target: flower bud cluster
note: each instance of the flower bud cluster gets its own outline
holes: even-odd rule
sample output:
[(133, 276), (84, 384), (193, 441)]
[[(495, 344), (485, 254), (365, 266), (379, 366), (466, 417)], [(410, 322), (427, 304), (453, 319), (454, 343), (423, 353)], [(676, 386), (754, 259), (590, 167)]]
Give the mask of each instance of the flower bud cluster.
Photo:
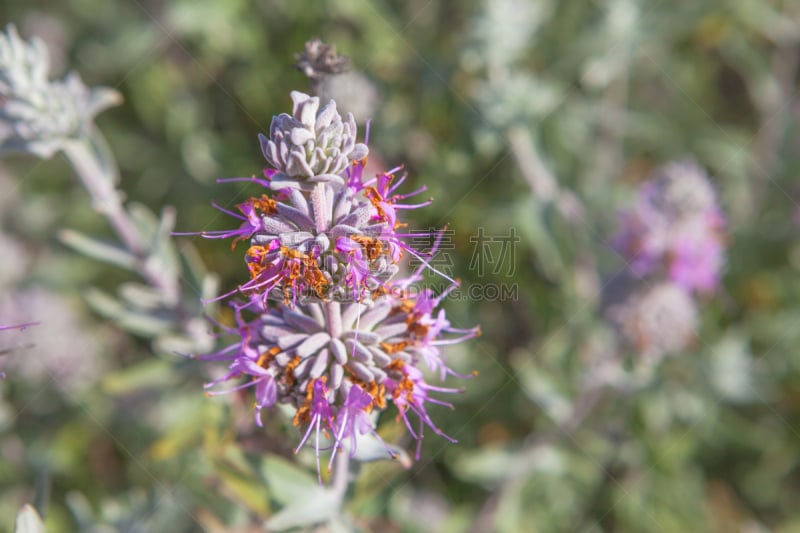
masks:
[[(409, 253), (427, 263), (426, 258), (410, 248), (397, 212), (429, 205), (430, 200), (410, 205), (404, 200), (423, 191), (425, 187), (404, 195), (396, 192), (405, 179), (398, 167), (368, 179), (364, 175), (368, 150), (366, 144), (356, 142), (356, 128), (352, 115), (342, 119), (333, 100), (320, 110), (318, 98), (293, 91), (293, 116), (282, 114), (273, 120), (269, 138), (261, 136), (261, 146), (268, 164), (262, 178), (237, 178), (221, 181), (249, 181), (264, 187), (264, 192), (237, 205), (235, 211), (221, 210), (241, 220), (238, 228), (201, 234), (210, 238), (228, 238), (249, 244), (243, 258), (250, 278), (222, 298), (231, 298), (237, 325), (226, 329), (239, 338), (232, 346), (200, 358), (228, 362), (228, 372), (208, 385), (210, 395), (253, 388), (256, 422), (261, 425), (262, 410), (283, 403), (295, 409), (294, 425), (306, 429), (298, 450), (313, 433), (319, 462), (320, 434), (333, 440), (332, 458), (344, 446), (354, 454), (358, 435), (376, 434), (372, 412), (386, 410), (392, 403), (412, 436), (421, 441), (425, 426), (450, 440), (427, 415), (426, 404), (451, 405), (431, 395), (459, 391), (429, 384), (420, 369), (423, 363), (443, 381), (448, 374), (466, 378), (447, 367), (440, 347), (477, 336), (479, 328), (453, 328), (438, 305), (448, 292), (435, 296), (430, 290), (415, 290), (414, 283), (421, 280), (421, 269), (401, 281), (395, 278), (401, 258)], [(220, 391), (220, 384), (233, 380), (239, 384)]]
[(320, 110), (318, 97), (313, 97), (294, 90), (291, 95), (294, 104), (292, 116), (284, 113), (273, 118), (270, 129), (270, 136), (259, 135), (263, 154), (269, 164), (279, 172), (273, 179), (273, 188), (302, 187), (318, 182), (333, 182), (340, 185), (344, 183), (342, 173), (350, 162), (366, 157), (368, 151), (365, 144), (356, 143), (356, 123), (351, 113), (343, 120), (336, 108), (336, 103), (332, 100)]

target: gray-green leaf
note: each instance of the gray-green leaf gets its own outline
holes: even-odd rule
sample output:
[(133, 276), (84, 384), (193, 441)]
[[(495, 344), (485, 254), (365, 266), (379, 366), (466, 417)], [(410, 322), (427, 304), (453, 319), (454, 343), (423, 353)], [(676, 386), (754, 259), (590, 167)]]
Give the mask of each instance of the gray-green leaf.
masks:
[(36, 510), (31, 505), (27, 504), (19, 511), (16, 518), (15, 533), (45, 533), (44, 525)]
[(329, 521), (338, 513), (341, 502), (339, 496), (333, 492), (317, 485), (306, 492), (304, 496), (296, 500), (293, 504), (286, 507), (265, 522), (265, 527), (270, 531), (282, 531), (294, 528), (309, 526)]
[(80, 253), (97, 260), (107, 262), (129, 270), (136, 270), (136, 258), (130, 253), (116, 245), (96, 239), (75, 231), (67, 229), (60, 231), (58, 235), (60, 240), (66, 245)]

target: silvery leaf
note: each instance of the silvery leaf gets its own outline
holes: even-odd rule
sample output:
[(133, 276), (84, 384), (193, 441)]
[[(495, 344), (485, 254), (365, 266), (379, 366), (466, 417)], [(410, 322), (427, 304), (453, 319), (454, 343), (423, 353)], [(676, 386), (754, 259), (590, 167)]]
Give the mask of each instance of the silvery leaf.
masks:
[(318, 486), (308, 491), (300, 498), (280, 511), (264, 523), (265, 527), (270, 531), (283, 531), (293, 528), (304, 527), (327, 522), (336, 516), (340, 511), (341, 500), (337, 494), (327, 489)]
[(77, 74), (71, 72), (62, 80), (48, 81), (49, 60), (47, 51), (42, 42), (36, 39), (26, 42), (20, 38), (14, 26), (9, 25), (5, 33), (0, 34), (0, 100), (3, 104), (0, 108), (0, 154), (15, 151), (30, 153), (41, 158), (50, 158), (70, 139), (81, 137), (90, 131), (94, 116), (103, 110), (121, 102), (120, 94), (111, 89), (103, 88), (91, 89), (85, 86)]
[(18, 513), (16, 519), (15, 533), (45, 533), (44, 525), (38, 514), (32, 506), (26, 504)]
[(136, 258), (127, 251), (117, 245), (90, 237), (76, 231), (67, 229), (59, 232), (58, 237), (64, 244), (81, 253), (94, 259), (110, 263), (128, 270), (136, 270)]
[[(402, 467), (408, 469), (413, 465), (412, 459), (404, 449), (385, 442), (375, 435), (370, 432), (365, 434), (357, 434), (356, 440), (357, 442), (356, 452), (353, 459), (362, 462), (372, 462), (384, 460), (397, 460)], [(347, 454), (347, 451), (342, 452)]]
[(88, 289), (86, 297), (87, 301), (92, 308), (104, 316), (115, 321), (122, 327), (136, 334), (146, 337), (153, 337), (167, 333), (171, 329), (172, 325), (168, 319), (145, 313), (132, 310), (127, 308), (114, 298), (96, 289)]

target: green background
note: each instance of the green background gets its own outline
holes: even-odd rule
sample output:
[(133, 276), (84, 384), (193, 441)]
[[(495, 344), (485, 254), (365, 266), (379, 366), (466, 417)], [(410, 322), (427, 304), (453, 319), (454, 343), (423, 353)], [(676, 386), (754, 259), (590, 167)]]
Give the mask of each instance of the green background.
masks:
[[(407, 191), (425, 183), (434, 205), (408, 214), (412, 228), (452, 228), (453, 273), (466, 285), (516, 287), (516, 298), (450, 300), (446, 306), (455, 326), (482, 325), (483, 336), (448, 351), (455, 369), (480, 372), (453, 401), (456, 410), (433, 407), (430, 414), (459, 444), (426, 437), (421, 459), (406, 471), (396, 461), (365, 465), (347, 507), (365, 531), (800, 531), (800, 286), (797, 218), (800, 158), (798, 78), (800, 3), (761, 0), (643, 1), (279, 1), (32, 0), (0, 3), (1, 20), (15, 23), (25, 39), (37, 34), (50, 46), (56, 78), (73, 68), (87, 84), (118, 89), (125, 102), (96, 119), (119, 161), (126, 198), (152, 208), (175, 205), (180, 232), (231, 227), (209, 204), (232, 206), (258, 190), (213, 180), (259, 173), (264, 164), (257, 140), (275, 114), (290, 110), (289, 91), (307, 90), (308, 82), (291, 64), (309, 37), (320, 36), (350, 58), (372, 100), (370, 158), (389, 168), (402, 163), (410, 174)], [(42, 286), (68, 304), (72, 319), (102, 361), (102, 371), (80, 388), (61, 387), (48, 377), (9, 376), (0, 386), (0, 530), (10, 530), (17, 508), (35, 499), (50, 531), (251, 531), (292, 498), (295, 473), (281, 457), (312, 473), (313, 457), (290, 453), (300, 435), (277, 413), (262, 431), (254, 427), (247, 400), (203, 397), (209, 366), (154, 352), (146, 339), (131, 335), (90, 311), (82, 295), (92, 285), (112, 292), (128, 275), (71, 252), (55, 238), (62, 227), (112, 236), (61, 156), (45, 162), (17, 156), (3, 162), (1, 231), (24, 243), (28, 273), (5, 293)], [(636, 186), (659, 164), (691, 156), (709, 171), (728, 217), (728, 259), (720, 291), (699, 301), (702, 317), (695, 344), (661, 364), (649, 386), (632, 392), (604, 389), (575, 427), (564, 427), (563, 413), (593, 384), (586, 354), (612, 334), (599, 312), (602, 289), (626, 264), (609, 246), (619, 210), (630, 202)], [(470, 269), (478, 228), (499, 237), (514, 229), (522, 239), (499, 271)], [(192, 239), (204, 261), (228, 291), (245, 274), (241, 256), (222, 241)], [(579, 216), (531, 191), (531, 152), (584, 208)], [(48, 363), (33, 327), (8, 356)], [(383, 436), (414, 448), (388, 412), (380, 424)], [(527, 151), (514, 142), (528, 135)]]

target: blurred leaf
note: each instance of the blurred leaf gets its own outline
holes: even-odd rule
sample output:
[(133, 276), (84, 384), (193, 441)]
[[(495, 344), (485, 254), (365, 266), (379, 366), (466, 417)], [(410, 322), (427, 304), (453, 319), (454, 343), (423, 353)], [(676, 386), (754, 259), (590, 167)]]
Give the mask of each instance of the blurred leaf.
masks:
[(531, 196), (526, 200), (518, 202), (515, 210), (517, 223), (520, 230), (530, 241), (532, 249), (536, 251), (536, 260), (544, 275), (551, 280), (559, 280), (563, 274), (565, 266), (558, 247), (550, 231), (547, 215), (550, 211), (547, 205), (543, 205), (536, 199)]
[(78, 252), (97, 260), (107, 262), (128, 270), (136, 271), (136, 258), (123, 248), (109, 242), (104, 242), (75, 231), (67, 229), (68, 230), (61, 230), (58, 235), (60, 240), (66, 245), (72, 248)]
[(738, 403), (757, 401), (758, 395), (754, 381), (754, 364), (747, 340), (741, 333), (729, 332), (710, 350), (710, 367), (709, 375), (712, 385), (717, 393), (725, 400)]
[(261, 471), (268, 484), (272, 497), (282, 505), (290, 505), (294, 502), (304, 500), (306, 496), (322, 489), (317, 480), (303, 470), (283, 458), (273, 455), (268, 455), (262, 460)]
[(168, 332), (172, 326), (171, 321), (167, 318), (163, 318), (127, 308), (114, 298), (95, 288), (89, 288), (85, 297), (87, 301), (97, 312), (114, 321), (122, 327), (136, 334), (151, 338)]
[(67, 493), (65, 499), (66, 504), (78, 524), (80, 531), (89, 530), (93, 521), (93, 511), (90, 503), (84, 494), (74, 490)]
[(307, 490), (301, 498), (288, 505), (264, 523), (267, 530), (282, 531), (293, 528), (307, 526), (327, 522), (336, 516), (340, 511), (340, 500), (338, 495), (327, 489), (317, 486), (315, 488)]
[(758, 0), (736, 0), (731, 2), (731, 6), (736, 17), (742, 25), (756, 31), (768, 39), (779, 44), (788, 41), (800, 39), (800, 21), (797, 16), (797, 12), (782, 13), (778, 11), (768, 2), (762, 2)]
[(162, 223), (149, 208), (141, 204), (133, 202), (128, 205), (128, 211), (136, 226), (140, 237), (140, 242), (150, 245), (158, 241), (158, 233)]
[(464, 451), (457, 454), (454, 461), (453, 469), (461, 479), (472, 482), (493, 484), (506, 478), (514, 471), (520, 458), (518, 453), (498, 447), (488, 447), (473, 451)]
[(503, 480), (510, 480), (527, 477), (533, 472), (544, 473), (555, 476), (562, 475), (566, 470), (567, 457), (555, 447), (549, 444), (538, 444), (521, 451), (504, 449), (495, 446), (458, 454), (454, 465), (454, 469), (460, 478), (468, 481), (486, 484), (493, 484)]
[(266, 516), (270, 513), (269, 497), (271, 493), (267, 491), (258, 477), (251, 475), (246, 475), (228, 468), (220, 467), (216, 472), (223, 484), (226, 491), (236, 500), (247, 506), (247, 508), (261, 516)]
[(174, 241), (171, 234), (175, 225), (176, 215), (176, 211), (174, 207), (165, 207), (162, 211), (158, 229), (155, 235), (155, 239), (152, 245), (152, 254), (159, 259), (159, 266), (164, 276), (168, 279), (174, 279), (178, 277), (180, 273), (180, 265), (177, 252), (174, 245)]
[(150, 286), (138, 283), (124, 283), (119, 286), (118, 291), (119, 296), (127, 303), (136, 308), (142, 310), (154, 310), (163, 305), (163, 297), (161, 291)]
[(198, 299), (210, 299), (217, 295), (219, 283), (219, 278), (216, 274), (209, 272), (193, 243), (185, 241), (181, 241), (175, 245), (180, 251), (179, 258), (183, 264), (181, 270), (187, 277), (187, 284), (196, 290), (199, 288)]
[(174, 365), (162, 359), (149, 359), (128, 367), (109, 373), (103, 378), (101, 385), (104, 392), (113, 396), (123, 396), (148, 389), (167, 389), (178, 383), (179, 377), (174, 370)]
[(45, 533), (44, 525), (35, 509), (29, 505), (25, 505), (19, 512), (16, 518), (16, 522), (15, 533)]
[[(407, 469), (411, 467), (413, 462), (405, 449), (385, 442), (374, 435), (370, 433), (362, 434), (356, 433), (356, 451), (354, 459), (361, 462), (371, 462), (385, 460), (395, 460), (399, 462), (402, 467)], [(342, 450), (342, 453), (349, 453), (349, 450)], [(394, 453), (396, 457), (392, 457), (390, 451)]]
[(524, 482), (515, 481), (509, 485), (503, 493), (498, 503), (498, 508), (496, 513), (495, 530), (499, 533), (510, 533), (520, 531), (524, 521), (522, 517), (524, 504), (523, 499)]
[(557, 424), (563, 422), (572, 414), (573, 410), (568, 390), (558, 377), (553, 375), (548, 369), (556, 367), (570, 348), (570, 343), (564, 328), (556, 331), (543, 341), (536, 356), (525, 350), (518, 350), (514, 353), (511, 361), (516, 371), (516, 376), (525, 394)]

